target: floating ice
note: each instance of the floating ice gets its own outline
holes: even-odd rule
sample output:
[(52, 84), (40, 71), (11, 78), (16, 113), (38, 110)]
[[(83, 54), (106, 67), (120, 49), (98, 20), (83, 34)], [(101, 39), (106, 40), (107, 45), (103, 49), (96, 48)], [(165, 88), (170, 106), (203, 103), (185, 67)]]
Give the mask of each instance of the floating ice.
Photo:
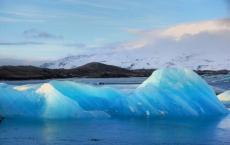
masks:
[(167, 69), (161, 69), (155, 72), (145, 81), (137, 88), (136, 93), (138, 97), (139, 95), (140, 100), (145, 100), (143, 101), (150, 105), (145, 105), (146, 109), (147, 107), (153, 115), (178, 116), (209, 116), (221, 114), (226, 114), (226, 109), (218, 99), (215, 94), (215, 93), (212, 89), (202, 78), (192, 71), (187, 69), (169, 68)]
[(131, 94), (126, 94), (110, 87), (99, 87), (67, 81), (52, 81), (48, 83), (31, 85), (15, 86), (0, 83), (0, 115), (7, 117), (22, 117), (45, 118), (63, 118), (110, 117), (174, 117), (197, 116), (206, 116), (223, 115), (227, 113), (227, 111), (217, 98), (213, 90), (208, 86), (206, 82), (193, 72), (186, 69), (167, 68), (156, 71)]
[(227, 106), (230, 106), (230, 90), (226, 91), (225, 92), (218, 95), (219, 100), (224, 104)]

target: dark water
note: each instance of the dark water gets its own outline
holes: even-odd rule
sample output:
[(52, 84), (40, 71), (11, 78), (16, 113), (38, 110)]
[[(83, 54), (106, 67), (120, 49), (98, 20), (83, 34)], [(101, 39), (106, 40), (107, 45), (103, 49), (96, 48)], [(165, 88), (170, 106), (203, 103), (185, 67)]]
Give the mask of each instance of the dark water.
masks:
[(216, 118), (199, 120), (193, 119), (164, 120), (154, 119), (150, 120), (146, 119), (141, 120), (133, 119), (109, 119), (103, 120), (101, 119), (91, 120), (40, 120), (33, 121), (29, 120), (13, 120), (7, 119), (2, 122), (0, 126), (0, 145), (52, 145), (77, 145), (75, 144), (84, 145), (169, 145), (173, 144), (178, 145), (230, 145), (230, 116), (222, 118)]

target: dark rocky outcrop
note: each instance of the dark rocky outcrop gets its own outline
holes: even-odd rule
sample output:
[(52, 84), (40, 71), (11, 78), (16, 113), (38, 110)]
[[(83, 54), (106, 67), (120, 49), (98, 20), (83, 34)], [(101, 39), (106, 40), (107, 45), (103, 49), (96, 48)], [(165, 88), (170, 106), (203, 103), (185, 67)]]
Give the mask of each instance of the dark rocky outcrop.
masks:
[(72, 69), (52, 69), (42, 68), (31, 66), (1, 66), (0, 69), (0, 80), (23, 80), (42, 79), (63, 78), (82, 77), (95, 78), (99, 78), (120, 77), (144, 77), (149, 76), (152, 72), (152, 70), (146, 71), (148, 70), (142, 70), (144, 71), (139, 70), (135, 71), (136, 70), (130, 70), (123, 68), (122, 68), (115, 66), (103, 64), (101, 63), (94, 62)]
[(216, 71), (212, 70), (196, 70), (194, 71), (200, 75), (215, 75), (222, 74), (226, 74), (230, 73), (230, 71), (228, 70), (214, 70)]
[[(34, 80), (42, 79), (63, 78), (83, 77), (94, 78), (104, 78), (125, 77), (147, 77), (151, 75), (154, 70), (155, 69), (143, 69), (131, 70), (101, 63), (95, 62), (93, 62), (76, 68), (70, 69), (52, 69), (42, 68), (31, 66), (1, 66), (0, 69), (0, 80), (31, 80), (36, 79)], [(201, 75), (208, 74), (206, 75), (226, 74), (230, 72), (227, 70), (214, 71), (208, 70), (206, 70), (202, 71), (200, 70), (195, 72)]]

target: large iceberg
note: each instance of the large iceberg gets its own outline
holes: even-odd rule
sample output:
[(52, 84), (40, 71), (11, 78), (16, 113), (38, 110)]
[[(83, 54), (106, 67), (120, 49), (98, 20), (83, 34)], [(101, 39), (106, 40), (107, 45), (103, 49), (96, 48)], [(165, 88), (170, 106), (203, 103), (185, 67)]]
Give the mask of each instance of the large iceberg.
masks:
[(191, 117), (224, 115), (228, 112), (221, 102), (220, 102), (211, 88), (205, 81), (192, 71), (180, 68), (166, 68), (157, 70), (132, 93), (128, 94), (125, 93), (110, 87), (102, 86), (94, 86), (68, 81), (51, 81), (48, 83), (17, 86), (0, 83), (0, 115), (7, 117), (21, 117), (44, 118), (64, 118), (113, 117), (146, 117), (150, 118), (155, 117)]
[(190, 70), (186, 69), (178, 68), (169, 68), (165, 69), (161, 69), (155, 72), (145, 81), (136, 89), (136, 96), (139, 96), (140, 99), (144, 98), (149, 104), (149, 110), (150, 114), (155, 115), (176, 116), (208, 116), (224, 114), (226, 113), (226, 109), (223, 105), (218, 99), (213, 89), (199, 76), (194, 72)]

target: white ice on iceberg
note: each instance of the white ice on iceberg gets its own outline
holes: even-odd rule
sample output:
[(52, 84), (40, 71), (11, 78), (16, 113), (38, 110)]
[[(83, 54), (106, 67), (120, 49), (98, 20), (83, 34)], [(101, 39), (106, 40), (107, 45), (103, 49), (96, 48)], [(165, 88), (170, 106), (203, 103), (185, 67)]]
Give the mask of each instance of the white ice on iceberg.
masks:
[(226, 91), (218, 95), (219, 100), (224, 104), (227, 106), (230, 106), (230, 90)]

